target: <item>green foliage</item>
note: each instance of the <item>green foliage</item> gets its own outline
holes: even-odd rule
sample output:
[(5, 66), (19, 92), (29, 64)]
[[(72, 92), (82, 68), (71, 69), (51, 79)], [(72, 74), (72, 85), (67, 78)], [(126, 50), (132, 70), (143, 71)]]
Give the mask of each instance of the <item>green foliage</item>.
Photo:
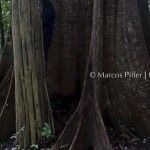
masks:
[(53, 137), (51, 129), (47, 123), (44, 123), (43, 131), (42, 132), (42, 136), (46, 137), (47, 138), (52, 138)]
[(40, 147), (36, 144), (34, 144), (30, 146), (32, 147), (30, 148), (38, 149)]
[(2, 19), (3, 23), (4, 31), (5, 35), (5, 37), (9, 29), (10, 25), (10, 0), (1, 0), (2, 11), (3, 21)]
[(60, 148), (60, 150), (61, 150), (66, 147), (65, 145), (61, 145)]
[[(53, 137), (50, 126), (46, 123), (44, 123), (43, 129), (41, 135), (42, 133), (42, 137), (43, 136), (46, 138), (52, 138)], [(32, 147), (30, 148), (38, 149), (39, 148), (38, 144), (34, 144), (30, 146)], [(46, 148), (46, 150), (50, 150), (50, 148)]]
[(21, 146), (20, 145), (16, 145), (17, 150), (20, 150), (21, 148)]
[[(46, 123), (44, 123), (43, 129), (41, 135), (42, 133), (42, 137), (43, 136), (46, 138), (52, 138), (53, 137), (50, 126)], [(34, 144), (30, 146), (32, 149), (39, 149), (39, 145), (38, 144)], [(24, 128), (26, 127), (22, 127), (20, 131), (15, 134), (18, 134), (23, 131), (24, 131)], [(16, 145), (17, 150), (20, 150), (21, 148), (21, 146), (20, 145)], [(50, 148), (46, 148), (46, 150), (50, 150)], [(61, 148), (62, 149), (64, 146), (61, 147)]]
[(0, 148), (2, 148), (4, 144), (4, 142), (0, 142)]

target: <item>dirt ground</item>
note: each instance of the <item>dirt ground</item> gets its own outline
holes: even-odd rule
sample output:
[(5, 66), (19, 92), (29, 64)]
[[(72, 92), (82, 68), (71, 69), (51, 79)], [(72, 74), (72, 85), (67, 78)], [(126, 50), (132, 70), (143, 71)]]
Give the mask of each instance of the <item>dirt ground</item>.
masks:
[[(53, 97), (52, 99), (51, 97), (51, 102), (53, 113), (55, 125), (56, 133), (56, 135), (53, 139), (49, 140), (48, 139), (45, 141), (41, 142), (40, 147), (41, 148), (47, 147), (51, 147), (55, 142), (63, 129), (67, 123), (67, 122), (74, 111), (77, 105), (78, 105), (78, 101), (74, 98), (70, 97)], [(146, 137), (144, 138), (140, 138), (136, 135), (134, 135), (129, 138), (127, 138), (121, 135), (115, 131), (111, 125), (106, 125), (106, 128), (110, 142), (114, 150), (150, 150), (150, 138)], [(16, 150), (15, 147), (15, 135), (14, 138), (9, 138), (1, 148), (0, 150)]]

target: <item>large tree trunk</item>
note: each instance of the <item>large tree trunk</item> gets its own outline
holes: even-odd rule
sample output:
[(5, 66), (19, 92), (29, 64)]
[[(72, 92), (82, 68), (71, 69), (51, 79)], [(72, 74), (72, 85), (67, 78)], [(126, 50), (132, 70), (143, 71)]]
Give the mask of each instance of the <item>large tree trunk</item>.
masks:
[(101, 0), (94, 0), (93, 19), (92, 34), (90, 50), (88, 60), (86, 73), (80, 102), (75, 112), (69, 122), (56, 143), (53, 147), (52, 150), (59, 150), (61, 146), (65, 147), (62, 149), (67, 150), (110, 150), (111, 148), (105, 129), (100, 112), (98, 100), (101, 98), (97, 96), (97, 92), (100, 91), (99, 84), (101, 84), (101, 81), (90, 79), (89, 75), (92, 70), (99, 71), (97, 70), (101, 69), (101, 65), (98, 61), (102, 59), (101, 51), (102, 51), (102, 10), (103, 5)]
[(51, 0), (54, 7), (55, 13), (55, 24), (54, 28), (53, 35), (49, 52), (48, 65), (48, 84), (50, 91), (50, 95), (65, 96), (76, 96), (80, 97), (84, 79), (87, 60), (88, 54), (88, 50), (90, 45), (90, 41), (92, 21), (92, 16), (93, 0), (79, 0), (69, 1), (61, 0), (63, 1), (55, 0)]
[[(137, 4), (137, 0), (128, 0), (124, 1), (120, 0), (116, 1), (117, 0), (106, 0), (104, 3), (104, 22), (105, 26), (104, 31), (104, 47), (103, 56), (104, 62), (103, 66), (104, 70), (102, 71), (109, 73), (122, 73), (124, 78), (118, 79), (106, 79), (105, 83), (107, 91), (107, 100), (110, 104), (109, 113), (110, 115), (114, 114), (116, 116), (111, 120), (117, 119), (114, 122), (115, 125), (118, 121), (118, 125), (122, 123), (129, 128), (133, 128), (141, 135), (150, 135), (150, 101), (149, 103), (150, 95), (150, 91), (149, 78), (144, 79), (144, 72), (147, 71), (147, 74), (150, 70), (150, 61), (148, 53), (140, 20), (138, 8)], [(141, 79), (135, 78), (124, 77), (124, 72), (127, 71), (131, 72), (135, 71), (143, 74)]]
[[(52, 132), (54, 132), (53, 128), (53, 124), (51, 111), (49, 101), (47, 90), (45, 69), (44, 62), (44, 57), (42, 37), (42, 32), (41, 9), (41, 5), (40, 0), (12, 0), (12, 22), (13, 42), (14, 58), (15, 80), (15, 88), (16, 110), (16, 129), (18, 133), (17, 136), (17, 143), (22, 146), (20, 147), (27, 148), (30, 146), (39, 142), (41, 138), (41, 133), (44, 122), (48, 122), (51, 126)], [(23, 132), (19, 131), (25, 126), (25, 130)]]

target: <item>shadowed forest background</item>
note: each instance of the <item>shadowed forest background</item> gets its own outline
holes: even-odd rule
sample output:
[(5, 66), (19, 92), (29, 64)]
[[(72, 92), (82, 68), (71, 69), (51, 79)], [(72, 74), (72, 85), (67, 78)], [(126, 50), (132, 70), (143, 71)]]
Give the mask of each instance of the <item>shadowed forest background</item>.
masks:
[[(43, 0), (1, 0), (0, 3), (0, 150), (32, 149), (61, 150), (150, 150), (150, 42), (150, 18), (149, 11), (150, 1), (146, 0)], [(106, 74), (115, 74), (119, 75), (125, 72), (147, 73), (146, 77), (139, 78), (133, 77), (124, 78), (116, 77), (98, 77), (98, 72)]]

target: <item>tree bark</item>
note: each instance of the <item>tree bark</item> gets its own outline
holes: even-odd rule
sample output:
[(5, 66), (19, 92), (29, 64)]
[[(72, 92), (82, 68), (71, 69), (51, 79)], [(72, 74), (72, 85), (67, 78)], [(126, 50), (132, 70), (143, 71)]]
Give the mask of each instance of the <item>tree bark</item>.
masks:
[(80, 97), (81, 95), (85, 73), (88, 54), (90, 44), (90, 40), (92, 23), (92, 16), (93, 0), (79, 0), (69, 1), (61, 0), (63, 1), (55, 0), (51, 0), (54, 7), (55, 13), (55, 22), (52, 41), (51, 40), (51, 45), (49, 50), (48, 73), (48, 85), (51, 96), (55, 95), (60, 96), (76, 96)]
[(83, 88), (80, 102), (75, 112), (68, 123), (55, 145), (53, 146), (52, 150), (59, 150), (61, 146), (65, 147), (62, 149), (67, 150), (111, 150), (111, 146), (110, 146), (106, 131), (103, 123), (99, 107), (99, 105), (98, 101), (100, 97), (97, 97), (97, 92), (100, 91), (100, 87), (101, 81), (90, 79), (89, 75), (92, 70), (98, 71), (97, 70), (101, 69), (101, 63), (98, 62), (100, 61), (102, 57), (101, 53), (102, 49), (102, 12), (103, 4), (101, 0), (95, 0), (94, 3), (93, 16), (93, 20), (92, 33), (90, 50), (88, 60), (86, 73)]
[(146, 45), (139, 15), (138, 5), (137, 4), (137, 0), (123, 0), (125, 1), (120, 0), (116, 1), (117, 0), (106, 0), (104, 3), (104, 42), (103, 61), (104, 59), (103, 66), (103, 71), (107, 73), (120, 73), (131, 72), (135, 71), (138, 73), (142, 73), (142, 78), (136, 78), (124, 77), (120, 79), (106, 79), (105, 83), (108, 93), (108, 98), (110, 105), (111, 110), (109, 114), (114, 113), (115, 119), (121, 127), (122, 122), (128, 129), (134, 128), (139, 135), (150, 135), (150, 104), (149, 100), (150, 96), (150, 91), (149, 78), (145, 79), (144, 74), (145, 70), (148, 73), (150, 70), (150, 62), (148, 52)]
[[(14, 59), (15, 81), (15, 88), (16, 110), (16, 120), (17, 142), (21, 147), (26, 149), (33, 144), (40, 142), (41, 138), (41, 133), (44, 122), (49, 123), (53, 133), (54, 133), (54, 129), (53, 125), (52, 114), (50, 107), (48, 93), (47, 94), (46, 77), (45, 70), (44, 57), (42, 37), (42, 32), (41, 9), (41, 5), (40, 0), (12, 0), (12, 25), (13, 41)], [(23, 132), (19, 131), (24, 127), (26, 128)]]

